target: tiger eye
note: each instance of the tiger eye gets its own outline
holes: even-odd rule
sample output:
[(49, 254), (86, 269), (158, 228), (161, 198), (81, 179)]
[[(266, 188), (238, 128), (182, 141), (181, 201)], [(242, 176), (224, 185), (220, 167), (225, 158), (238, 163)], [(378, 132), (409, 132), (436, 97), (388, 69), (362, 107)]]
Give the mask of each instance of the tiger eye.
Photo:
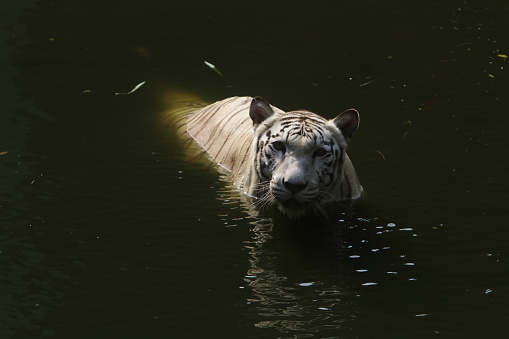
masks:
[(323, 156), (327, 154), (327, 151), (325, 149), (321, 148), (319, 149), (317, 149), (314, 153), (315, 156)]
[(284, 152), (286, 149), (283, 143), (279, 141), (276, 141), (272, 143), (272, 147), (273, 146), (275, 150), (279, 151)]

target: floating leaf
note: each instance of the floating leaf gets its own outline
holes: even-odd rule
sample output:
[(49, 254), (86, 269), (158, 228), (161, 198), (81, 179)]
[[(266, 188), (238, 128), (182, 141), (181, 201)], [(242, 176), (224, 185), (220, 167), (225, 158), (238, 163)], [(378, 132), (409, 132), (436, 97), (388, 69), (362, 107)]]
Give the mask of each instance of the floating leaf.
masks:
[(136, 91), (145, 84), (145, 81), (142, 82), (138, 84), (130, 91), (126, 93), (115, 93), (115, 95), (129, 95)]
[(359, 85), (361, 87), (363, 87), (371, 84), (377, 81), (379, 79), (373, 79), (371, 80), (366, 82)]
[(382, 152), (377, 150), (376, 152), (380, 154), (383, 159), (383, 160), (387, 160), (386, 159), (383, 153)]
[(205, 65), (212, 69), (213, 70), (219, 75), (222, 77), (224, 77), (220, 71), (218, 70), (216, 66), (211, 63), (210, 63), (206, 61), (204, 61)]

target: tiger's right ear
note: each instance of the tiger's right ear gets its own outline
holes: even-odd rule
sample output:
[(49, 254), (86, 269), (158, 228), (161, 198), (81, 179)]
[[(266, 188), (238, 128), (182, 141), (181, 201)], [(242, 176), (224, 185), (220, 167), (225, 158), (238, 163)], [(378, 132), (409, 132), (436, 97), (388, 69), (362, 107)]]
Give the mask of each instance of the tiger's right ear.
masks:
[(269, 103), (264, 99), (260, 97), (256, 97), (252, 100), (250, 108), (249, 114), (253, 122), (255, 128), (266, 119), (274, 114), (273, 110)]

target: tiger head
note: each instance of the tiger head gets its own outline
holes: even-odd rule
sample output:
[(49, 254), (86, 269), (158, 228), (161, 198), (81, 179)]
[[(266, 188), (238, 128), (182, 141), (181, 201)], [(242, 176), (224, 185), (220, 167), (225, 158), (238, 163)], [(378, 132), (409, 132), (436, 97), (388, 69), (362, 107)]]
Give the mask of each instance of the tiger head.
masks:
[(254, 147), (256, 156), (254, 170), (258, 178), (257, 183), (257, 195), (262, 201), (275, 205), (284, 214), (292, 218), (297, 218), (304, 214), (310, 209), (322, 212), (325, 204), (336, 200), (343, 175), (347, 145), (353, 133), (357, 130), (359, 122), (359, 115), (357, 111), (352, 109), (345, 111), (332, 120), (327, 120), (316, 114), (301, 110), (289, 112), (275, 111), (263, 98), (257, 97), (251, 103), (249, 114), (253, 122), (255, 133)]

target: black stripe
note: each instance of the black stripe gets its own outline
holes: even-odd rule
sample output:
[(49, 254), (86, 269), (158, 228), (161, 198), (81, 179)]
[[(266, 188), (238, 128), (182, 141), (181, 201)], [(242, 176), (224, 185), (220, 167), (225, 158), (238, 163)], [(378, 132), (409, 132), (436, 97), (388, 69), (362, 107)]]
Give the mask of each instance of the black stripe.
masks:
[(193, 120), (199, 120), (195, 123), (204, 124), (206, 125), (209, 121), (223, 106), (231, 103), (236, 100), (237, 100), (237, 96), (232, 98), (226, 99), (222, 101), (217, 102), (202, 109), (196, 112), (189, 120), (189, 122), (193, 122)]
[[(225, 153), (228, 154), (231, 148), (235, 143), (235, 141), (226, 139), (223, 144), (219, 149), (217, 152), (217, 154), (221, 153), (223, 150), (224, 146), (228, 143), (229, 143), (229, 147), (227, 152)], [(219, 125), (216, 127), (211, 135), (211, 137), (207, 142), (208, 145), (209, 141), (212, 141), (212, 145), (216, 140), (215, 132), (219, 129)], [(230, 130), (234, 131), (236, 130), (240, 127), (245, 124), (246, 119), (243, 119), (245, 120), (239, 122), (235, 127)]]
[[(210, 147), (216, 140), (220, 134), (219, 130), (223, 130), (224, 129), (224, 125), (220, 124), (216, 124), (216, 125), (209, 135), (209, 139), (204, 142), (204, 145), (206, 145), (206, 147)], [(229, 114), (229, 116), (225, 117), (225, 119), (229, 119), (225, 122), (227, 123), (236, 117), (234, 116), (242, 112), (243, 112), (243, 108), (241, 108)], [(248, 117), (247, 117), (239, 122), (235, 128), (230, 129), (234, 130), (236, 129), (245, 122)], [(202, 126), (202, 129), (200, 129), (200, 133), (202, 130), (206, 126)], [(225, 140), (226, 144), (227, 140)]]

